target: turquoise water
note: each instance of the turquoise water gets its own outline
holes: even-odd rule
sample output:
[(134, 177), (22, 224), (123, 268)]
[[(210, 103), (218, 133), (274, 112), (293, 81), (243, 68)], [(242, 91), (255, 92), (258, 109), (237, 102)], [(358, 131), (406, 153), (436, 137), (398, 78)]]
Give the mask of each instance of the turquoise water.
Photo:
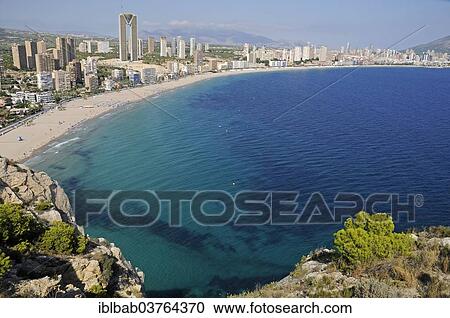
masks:
[[(107, 115), (83, 126), (49, 147), (44, 153), (29, 161), (30, 166), (45, 171), (58, 180), (68, 192), (78, 189), (143, 189), (166, 190), (219, 189), (234, 193), (241, 190), (300, 191), (300, 202), (304, 202), (312, 192), (320, 191), (330, 201), (338, 191), (356, 192), (366, 195), (373, 192), (419, 193), (425, 196), (425, 205), (418, 210), (414, 224), (399, 223), (400, 228), (438, 224), (450, 225), (450, 69), (364, 68), (277, 120), (273, 119), (325, 86), (347, 73), (349, 69), (309, 70), (239, 75), (209, 80), (163, 94), (151, 100), (181, 120), (175, 120), (145, 100), (126, 110)], [(163, 220), (150, 228), (118, 228), (100, 217), (86, 229), (90, 235), (106, 237), (121, 247), (126, 257), (145, 272), (147, 293), (151, 296), (212, 296), (235, 292), (277, 279), (287, 274), (303, 254), (314, 248), (330, 245), (335, 225), (314, 225), (239, 227), (199, 227), (187, 215), (183, 215), (184, 227), (176, 228), (166, 226), (167, 215), (163, 215)]]

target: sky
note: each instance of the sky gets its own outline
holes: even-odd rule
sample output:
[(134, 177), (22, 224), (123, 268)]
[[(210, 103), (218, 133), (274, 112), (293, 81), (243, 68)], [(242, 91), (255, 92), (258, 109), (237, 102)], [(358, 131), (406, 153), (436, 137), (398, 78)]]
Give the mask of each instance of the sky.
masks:
[(338, 48), (350, 42), (352, 47), (366, 47), (372, 44), (376, 47), (390, 47), (394, 43), (423, 26), (427, 26), (393, 48), (404, 48), (427, 42), (450, 35), (450, 0), (276, 0), (227, 0), (223, 1), (203, 0), (80, 0), (73, 1), (50, 0), (0, 0), (0, 26), (25, 30), (27, 25), (37, 31), (60, 32), (86, 32), (117, 36), (117, 17), (120, 12), (129, 11), (138, 15), (138, 29), (147, 31), (175, 27), (191, 28), (195, 27), (232, 29), (269, 37), (275, 40), (302, 41)]

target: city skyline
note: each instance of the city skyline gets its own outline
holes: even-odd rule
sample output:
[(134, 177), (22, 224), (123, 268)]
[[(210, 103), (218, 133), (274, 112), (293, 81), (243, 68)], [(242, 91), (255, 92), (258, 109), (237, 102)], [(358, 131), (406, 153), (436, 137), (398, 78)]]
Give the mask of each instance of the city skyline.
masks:
[[(4, 9), (0, 14), (3, 27), (24, 29), (28, 26), (44, 31), (59, 32), (83, 32), (117, 37), (117, 26), (110, 17), (128, 11), (133, 12), (140, 16), (139, 30), (150, 32), (163, 29), (222, 30), (236, 30), (268, 37), (277, 41), (308, 41), (336, 48), (350, 42), (357, 47), (365, 47), (372, 44), (378, 47), (388, 47), (399, 39), (421, 26), (426, 25), (425, 29), (400, 44), (397, 48), (406, 48), (449, 35), (450, 23), (447, 18), (450, 0), (435, 0), (424, 2), (414, 0), (389, 2), (383, 0), (375, 3), (355, 0), (340, 1), (330, 0), (315, 4), (307, 2), (284, 0), (275, 4), (250, 2), (232, 4), (236, 1), (231, 0), (227, 8), (237, 7), (241, 10), (223, 10), (223, 5), (200, 1), (189, 4), (176, 0), (168, 11), (158, 0), (151, 3), (137, 3), (129, 1), (102, 1), (90, 2), (81, 0), (76, 8), (69, 3), (60, 3), (54, 7), (56, 12), (51, 19), (43, 19), (48, 15), (40, 14), (48, 5), (52, 5), (53, 1), (47, 0), (37, 3), (25, 3), (31, 9), (18, 15), (7, 14), (24, 5), (23, 0), (18, 1), (1, 3)], [(91, 10), (84, 10), (88, 5)], [(74, 14), (67, 14), (69, 9)]]

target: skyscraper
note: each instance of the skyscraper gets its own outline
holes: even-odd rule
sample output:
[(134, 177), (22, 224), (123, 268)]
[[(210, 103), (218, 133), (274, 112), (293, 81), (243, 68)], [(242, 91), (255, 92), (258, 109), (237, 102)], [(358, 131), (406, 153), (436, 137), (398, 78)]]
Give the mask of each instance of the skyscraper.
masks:
[(27, 68), (27, 61), (26, 50), (24, 45), (13, 44), (11, 50), (12, 48), (13, 63), (15, 67), (22, 70)]
[(25, 47), (27, 59), (27, 65), (28, 69), (33, 70), (35, 70), (36, 65), (35, 64), (35, 56), (37, 53), (37, 46), (36, 42), (26, 40), (25, 43)]
[(66, 38), (67, 51), (68, 56), (67, 61), (68, 63), (75, 59), (76, 57), (75, 40), (72, 38)]
[(47, 49), (46, 44), (44, 40), (41, 40), (37, 42), (37, 53), (40, 54), (45, 53)]
[(166, 57), (167, 55), (167, 41), (166, 37), (162, 37), (164, 36), (160, 37), (160, 56), (162, 57)]
[(82, 77), (81, 64), (79, 61), (75, 60), (73, 60), (67, 65), (66, 70), (68, 73), (70, 77), (71, 83), (71, 85), (75, 87), (77, 83), (82, 83)]
[(178, 58), (183, 59), (185, 59), (185, 41), (182, 39), (181, 38), (178, 42)]
[[(138, 40), (137, 36), (138, 32), (137, 27), (137, 16), (131, 13), (123, 13), (119, 15), (119, 46), (120, 60), (125, 61), (129, 60), (128, 55), (128, 47), (129, 47), (130, 59), (132, 61), (136, 61), (138, 58)], [(129, 41), (129, 46), (127, 44), (127, 25), (130, 26), (131, 31), (131, 35)]]
[(39, 53), (35, 55), (36, 71), (37, 73), (46, 72), (50, 72), (56, 69), (55, 64), (55, 59), (53, 58), (53, 54), (45, 53)]
[(142, 58), (144, 54), (143, 52), (144, 48), (144, 44), (142, 39), (138, 39), (138, 58)]
[(311, 55), (311, 49), (309, 45), (308, 46), (304, 46), (303, 49), (302, 56), (302, 60), (308, 60), (312, 58)]
[(177, 39), (176, 38), (172, 38), (171, 45), (171, 54), (172, 56), (176, 56), (177, 52), (177, 46), (176, 48), (177, 43)]
[(294, 48), (294, 62), (298, 62), (301, 61), (302, 55), (302, 47), (298, 46)]
[(328, 57), (328, 51), (327, 47), (323, 46), (322, 46), (319, 51), (319, 62), (326, 62)]
[(155, 48), (155, 39), (152, 37), (148, 37), (148, 53), (152, 54), (153, 52), (154, 54)]
[(193, 56), (196, 49), (196, 39), (194, 38), (190, 38), (190, 51), (189, 56), (193, 57), (191, 56)]
[(56, 40), (56, 48), (59, 52), (60, 67), (64, 69), (68, 62), (67, 42), (65, 38), (57, 37)]

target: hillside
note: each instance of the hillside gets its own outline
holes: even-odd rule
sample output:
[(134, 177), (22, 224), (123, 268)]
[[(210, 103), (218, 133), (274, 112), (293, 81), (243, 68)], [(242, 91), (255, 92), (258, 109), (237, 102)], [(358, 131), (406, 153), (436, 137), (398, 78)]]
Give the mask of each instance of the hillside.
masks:
[(190, 37), (194, 37), (201, 43), (233, 45), (241, 45), (245, 43), (250, 43), (256, 45), (270, 45), (277, 42), (269, 38), (240, 31), (218, 28), (208, 28), (191, 27), (187, 28), (180, 28), (160, 29), (149, 32), (150, 31), (140, 31), (140, 37), (146, 38), (149, 36), (154, 36), (159, 41), (159, 36), (165, 36), (171, 38), (178, 36), (182, 36), (188, 42)]
[(433, 50), (437, 52), (445, 53), (449, 53), (450, 55), (450, 36), (446, 36), (448, 37), (441, 38), (431, 42), (424, 44), (419, 45), (412, 48), (416, 53), (426, 52), (429, 50)]
[(141, 297), (143, 293), (143, 273), (134, 268), (123, 256), (119, 248), (103, 239), (95, 239), (85, 236), (75, 222), (68, 198), (58, 183), (42, 172), (35, 172), (23, 165), (16, 164), (0, 156), (0, 297), (95, 297), (99, 296), (120, 297)]

